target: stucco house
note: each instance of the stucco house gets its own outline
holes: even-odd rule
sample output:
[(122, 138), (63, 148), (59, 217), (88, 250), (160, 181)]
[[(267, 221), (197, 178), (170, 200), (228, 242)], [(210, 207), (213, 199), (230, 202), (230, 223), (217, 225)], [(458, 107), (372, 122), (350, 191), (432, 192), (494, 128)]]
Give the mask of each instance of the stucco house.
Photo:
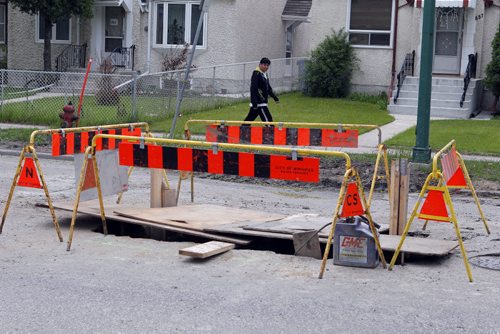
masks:
[[(391, 112), (416, 113), (416, 92), (420, 63), (420, 49), (424, 0), (206, 0), (209, 9), (205, 15), (201, 37), (197, 45), (195, 63), (199, 66), (207, 66), (257, 60), (264, 56), (275, 58), (306, 56), (333, 30), (345, 29), (360, 61), (353, 79), (353, 88), (357, 91), (377, 93), (382, 91), (394, 95), (397, 75), (408, 55), (415, 51), (412, 58), (413, 74), (408, 71), (396, 102), (392, 99)], [(93, 18), (89, 20), (73, 17), (61, 20), (54, 26), (52, 46), (53, 62), (59, 57), (58, 71), (84, 66), (83, 55), (99, 62), (111, 55), (115, 63), (126, 69), (143, 72), (160, 72), (162, 59), (185, 42), (192, 42), (201, 9), (198, 0), (95, 0)], [(460, 117), (466, 117), (478, 110), (481, 101), (487, 104), (491, 97), (483, 92), (481, 81), (485, 74), (485, 69), (491, 58), (491, 42), (500, 24), (500, 0), (436, 0), (435, 40), (433, 70), (433, 115), (455, 113)], [(8, 6), (8, 46), (7, 63), (9, 69), (32, 69), (39, 70), (43, 68), (41, 34), (38, 15), (30, 16)], [(470, 56), (474, 55), (475, 72), (461, 108), (459, 104)], [(449, 86), (443, 92), (439, 92), (439, 86)]]

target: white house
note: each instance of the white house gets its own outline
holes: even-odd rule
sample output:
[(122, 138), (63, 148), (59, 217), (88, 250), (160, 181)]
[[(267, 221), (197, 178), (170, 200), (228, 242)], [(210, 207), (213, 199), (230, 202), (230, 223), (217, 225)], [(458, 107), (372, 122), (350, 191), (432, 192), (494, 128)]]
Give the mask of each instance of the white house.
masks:
[[(306, 56), (333, 30), (345, 29), (360, 61), (353, 79), (354, 90), (369, 92), (392, 92), (397, 83), (396, 78), (407, 55), (415, 51), (413, 76), (409, 72), (396, 105), (391, 107), (391, 112), (413, 112), (416, 97), (410, 90), (418, 81), (420, 62), (420, 48), (424, 0), (206, 0), (209, 11), (205, 14), (201, 37), (196, 49), (195, 65), (206, 66), (257, 60), (264, 56), (271, 58)], [(100, 62), (111, 54), (118, 65), (144, 73), (160, 71), (162, 58), (178, 50), (183, 43), (192, 41), (201, 11), (199, 0), (95, 0), (93, 18), (89, 20), (72, 17), (58, 22), (54, 27), (52, 45), (53, 60), (68, 50), (80, 57), (84, 54)], [(477, 54), (475, 79), (472, 80), (465, 101), (466, 114), (476, 110), (482, 94), (481, 80), (485, 74), (485, 69), (491, 58), (491, 43), (500, 23), (500, 0), (436, 0), (435, 40), (433, 70), (436, 86), (457, 86), (456, 92), (448, 92), (444, 99), (458, 103), (457, 96), (462, 95), (463, 83), (470, 54)], [(8, 69), (43, 69), (42, 43), (38, 17), (24, 14), (9, 6), (8, 11)], [(433, 108), (458, 108), (442, 102), (433, 102)], [(85, 45), (86, 49), (75, 50), (74, 46)], [(485, 100), (491, 99), (486, 91)]]

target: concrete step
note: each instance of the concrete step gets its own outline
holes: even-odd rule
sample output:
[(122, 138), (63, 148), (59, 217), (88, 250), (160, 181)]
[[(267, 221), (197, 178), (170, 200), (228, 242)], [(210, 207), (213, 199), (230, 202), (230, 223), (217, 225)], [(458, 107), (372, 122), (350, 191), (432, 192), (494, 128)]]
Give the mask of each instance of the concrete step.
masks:
[[(432, 85), (432, 92), (454, 93), (462, 92), (463, 91), (463, 87), (458, 86), (438, 85)], [(417, 91), (418, 93), (419, 88), (419, 84), (408, 84), (405, 82), (402, 87), (405, 91)], [(471, 92), (474, 88), (473, 86), (469, 86), (467, 91), (471, 90)]]
[[(458, 107), (460, 108), (459, 100), (450, 100), (432, 99), (431, 102), (431, 107), (435, 107), (454, 108)], [(397, 101), (396, 105), (418, 106), (418, 99), (416, 98), (402, 98), (400, 97)], [(469, 99), (464, 101), (463, 108), (469, 109), (467, 108), (469, 108), (471, 104), (471, 100)]]
[[(463, 87), (464, 83), (464, 78), (460, 77), (438, 77), (434, 76), (432, 79), (432, 85), (439, 86), (439, 85), (450, 86), (454, 86)], [(419, 77), (411, 76), (407, 76), (405, 79), (404, 84), (409, 83), (407, 84), (418, 85), (419, 83)], [(469, 87), (475, 87), (476, 83), (480, 79), (471, 78), (471, 79), (469, 83)]]
[[(435, 107), (431, 107), (431, 117), (441, 117), (453, 119), (466, 119), (470, 118), (471, 112), (468, 108), (461, 108), (459, 107), (455, 108)], [(417, 115), (417, 106), (399, 105), (391, 105), (388, 107), (390, 114)]]
[[(451, 100), (460, 101), (462, 94), (462, 92), (445, 93), (443, 92), (432, 92), (431, 98), (433, 99), (446, 100)], [(401, 90), (399, 94), (399, 99), (404, 98), (418, 98), (418, 91), (413, 91)], [(466, 96), (466, 100), (470, 100), (473, 91), (472, 90), (468, 90)], [(392, 101), (394, 97), (395, 96), (392, 96)], [(396, 93), (395, 91), (394, 94)]]

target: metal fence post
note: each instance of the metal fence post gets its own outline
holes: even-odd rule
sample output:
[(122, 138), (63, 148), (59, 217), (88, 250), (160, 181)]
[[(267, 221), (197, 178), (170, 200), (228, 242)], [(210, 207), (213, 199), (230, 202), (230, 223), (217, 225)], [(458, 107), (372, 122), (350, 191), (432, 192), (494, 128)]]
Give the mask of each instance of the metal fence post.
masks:
[(212, 84), (212, 95), (214, 98), (215, 94), (215, 90), (216, 92), (215, 85), (216, 69), (215, 65), (214, 67), (213, 65), (213, 69)]
[(2, 68), (1, 71), (1, 96), (0, 107), (3, 113), (4, 90), (5, 82), (5, 72)]
[(246, 64), (243, 64), (243, 70), (242, 87), (242, 97), (244, 97), (245, 91), (245, 84), (246, 68)]
[(132, 73), (132, 113), (131, 111), (132, 117), (132, 121), (137, 121), (137, 115), (136, 111), (137, 99), (137, 74), (134, 70)]

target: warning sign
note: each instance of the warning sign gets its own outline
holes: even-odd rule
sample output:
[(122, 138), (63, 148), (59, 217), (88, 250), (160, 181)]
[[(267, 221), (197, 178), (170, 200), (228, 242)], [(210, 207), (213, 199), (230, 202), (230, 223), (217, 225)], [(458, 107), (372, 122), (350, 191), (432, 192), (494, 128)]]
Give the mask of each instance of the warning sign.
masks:
[(340, 238), (339, 259), (341, 261), (368, 264), (367, 237), (343, 236), (341, 234)]
[[(128, 181), (127, 168), (118, 165), (118, 155), (117, 150), (105, 150), (96, 152), (97, 165), (99, 172), (101, 189), (103, 196), (108, 196), (128, 190)], [(97, 189), (95, 181), (95, 171), (92, 160), (89, 158), (80, 200), (85, 201), (97, 198)], [(76, 186), (78, 186), (85, 154), (76, 154), (74, 157)]]
[(33, 158), (27, 157), (24, 160), (23, 168), (22, 168), (20, 176), (17, 183), (18, 186), (36, 188), (43, 188), (40, 182), (38, 173), (34, 163)]
[(442, 190), (429, 190), (425, 201), (421, 209), (419, 216), (420, 219), (424, 219), (438, 221), (449, 222), (450, 220), (448, 213), (447, 207), (444, 199)]
[(95, 174), (93, 161), (89, 160), (86, 168), (85, 177), (82, 188), (82, 190), (86, 190), (89, 189), (94, 188), (97, 186), (95, 180)]
[(308, 182), (319, 182), (319, 158), (299, 158), (295, 160), (285, 156), (276, 156), (272, 155), (270, 162), (270, 177), (277, 179), (297, 181)]
[(350, 217), (364, 214), (364, 211), (359, 194), (356, 182), (352, 182), (348, 184), (346, 193), (340, 217)]
[(442, 156), (441, 162), (446, 183), (448, 187), (466, 187), (467, 185), (462, 169), (459, 164), (456, 149), (453, 147), (449, 153)]

